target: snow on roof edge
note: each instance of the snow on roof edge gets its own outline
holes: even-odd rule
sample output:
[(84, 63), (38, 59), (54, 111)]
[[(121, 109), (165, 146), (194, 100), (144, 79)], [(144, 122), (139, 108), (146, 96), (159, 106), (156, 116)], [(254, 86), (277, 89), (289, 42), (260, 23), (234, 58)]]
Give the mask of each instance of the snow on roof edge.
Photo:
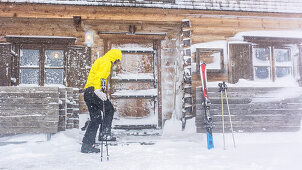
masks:
[(302, 40), (302, 31), (296, 30), (290, 30), (288, 31), (251, 31), (241, 32), (237, 33), (234, 37), (229, 38), (230, 41), (243, 41), (244, 37), (245, 36), (262, 37), (266, 37), (283, 38), (301, 38)]

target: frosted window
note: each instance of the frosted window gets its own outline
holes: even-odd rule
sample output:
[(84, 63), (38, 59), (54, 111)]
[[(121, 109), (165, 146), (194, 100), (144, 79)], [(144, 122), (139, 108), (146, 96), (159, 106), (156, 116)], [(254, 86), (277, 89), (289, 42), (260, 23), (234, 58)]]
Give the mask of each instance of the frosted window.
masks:
[(20, 66), (30, 67), (34, 66), (38, 67), (39, 65), (39, 50), (22, 49), (20, 51)]
[(285, 77), (289, 77), (292, 76), (293, 68), (293, 63), (291, 55), (291, 48), (281, 47), (267, 46), (269, 47), (254, 47), (253, 50), (253, 58), (254, 72), (254, 76), (255, 80), (272, 80), (274, 81)]
[(20, 80), (21, 82), (19, 83), (24, 84), (39, 84), (39, 69), (21, 69), (20, 72)]
[(254, 48), (254, 49), (253, 53), (256, 60), (258, 60), (258, 62), (263, 62), (263, 61), (265, 62), (270, 61), (270, 49), (268, 48)]
[(289, 76), (291, 73), (291, 68), (289, 67), (276, 67), (276, 74), (277, 78), (280, 78)]
[(63, 67), (63, 61), (64, 51), (62, 50), (45, 50), (45, 67)]
[(45, 84), (63, 84), (63, 71), (65, 70), (61, 69), (46, 69), (45, 72)]
[(255, 78), (261, 80), (265, 80), (270, 78), (270, 67), (254, 67), (255, 71)]
[(289, 49), (274, 49), (274, 55), (276, 59), (276, 62), (290, 62), (291, 60), (290, 56)]

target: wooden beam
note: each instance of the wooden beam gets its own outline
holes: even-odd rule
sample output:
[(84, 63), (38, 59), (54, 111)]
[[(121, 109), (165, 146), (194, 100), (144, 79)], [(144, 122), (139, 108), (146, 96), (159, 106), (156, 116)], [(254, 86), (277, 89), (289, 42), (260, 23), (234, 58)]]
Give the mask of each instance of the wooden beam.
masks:
[(165, 39), (166, 35), (166, 33), (137, 33), (133, 34), (126, 32), (105, 32), (99, 31), (98, 33), (100, 37), (100, 38), (105, 39), (146, 39), (161, 40)]
[(22, 36), (10, 35), (5, 36), (7, 42), (18, 43), (36, 43), (53, 44), (53, 43), (60, 44), (74, 44), (76, 40), (76, 38), (74, 37), (67, 37), (49, 36)]
[(45, 18), (73, 18), (73, 16), (80, 16), (84, 19), (96, 19), (119, 20), (141, 20), (158, 21), (159, 19), (162, 21), (180, 21), (184, 18), (201, 18), (205, 15), (211, 16), (217, 18), (217, 16), (228, 18), (235, 16), (239, 16), (248, 17), (252, 16), (257, 17), (267, 17), (298, 18), (302, 18), (302, 14), (273, 13), (253, 12), (224, 11), (204, 10), (165, 9), (159, 8), (119, 7), (97, 6), (73, 5), (44, 4), (20, 3), (0, 3), (0, 17), (22, 17)]
[(256, 42), (259, 43), (274, 43), (291, 44), (301, 44), (302, 42), (302, 38), (287, 38), (271, 37), (258, 37), (248, 36), (244, 36), (244, 41), (256, 43)]

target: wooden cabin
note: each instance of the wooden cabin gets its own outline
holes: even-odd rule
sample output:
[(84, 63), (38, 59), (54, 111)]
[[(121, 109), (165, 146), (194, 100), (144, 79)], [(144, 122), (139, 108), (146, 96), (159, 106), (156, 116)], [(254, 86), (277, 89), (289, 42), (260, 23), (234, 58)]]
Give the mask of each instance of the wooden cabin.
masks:
[[(170, 119), (173, 113), (185, 125), (185, 120), (196, 117), (197, 132), (203, 132), (203, 119), (201, 91), (200, 66), (201, 61), (207, 63), (208, 82), (212, 82), (210, 89), (213, 96), (212, 114), (215, 118), (215, 131), (220, 131), (221, 120), (218, 88), (214, 82), (224, 81), (230, 84), (230, 105), (236, 131), (264, 131), (269, 128), (273, 131), (294, 131), (300, 128), (302, 95), (299, 90), (302, 83), (302, 12), (301, 14), (302, 2), (287, 0), (258, 0), (217, 1), (207, 0), (202, 1), (186, 0), (181, 1), (169, 0), (112, 1), (98, 0), (93, 1), (83, 0), (58, 1), (38, 0), (33, 1), (17, 0), (0, 0), (0, 64), (1, 86), (16, 88), (25, 95), (31, 92), (29, 88), (51, 87), (51, 92), (66, 89), (75, 91), (73, 100), (76, 101), (67, 117), (67, 106), (67, 93), (62, 97), (56, 96), (56, 102), (59, 107), (54, 115), (60, 115), (57, 121), (63, 131), (70, 117), (69, 127), (78, 127), (70, 122), (77, 122), (79, 113), (87, 113), (82, 92), (90, 67), (95, 60), (113, 48), (121, 49), (123, 54), (122, 62), (114, 68), (108, 83), (108, 93), (114, 104), (116, 112), (114, 123), (115, 128), (161, 128), (166, 120)], [(255, 107), (255, 99), (264, 93), (269, 94), (282, 87), (275, 88), (275, 84), (285, 79), (293, 82), (292, 89), (298, 89), (294, 96), (271, 102)], [(6, 113), (8, 106), (14, 108), (14, 104), (1, 104), (1, 120), (18, 112)], [(253, 83), (259, 82), (273, 83), (270, 88), (254, 87)], [(251, 80), (250, 88), (235, 85), (242, 80)], [(1, 99), (11, 101), (3, 89)], [(288, 113), (290, 117), (284, 117), (283, 113)], [(260, 112), (267, 107), (270, 111)], [(47, 115), (41, 110), (41, 115)], [(7, 126), (1, 123), (2, 127)], [(266, 122), (271, 122), (268, 126)]]

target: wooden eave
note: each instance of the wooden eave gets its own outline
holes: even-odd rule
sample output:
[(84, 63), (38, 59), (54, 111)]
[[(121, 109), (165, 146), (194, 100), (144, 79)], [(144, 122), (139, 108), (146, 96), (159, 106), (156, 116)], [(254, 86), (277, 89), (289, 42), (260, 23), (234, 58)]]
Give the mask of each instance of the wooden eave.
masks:
[(55, 44), (53, 43), (59, 44), (63, 44), (68, 45), (75, 44), (76, 38), (74, 37), (68, 37), (50, 36), (30, 36), (8, 35), (6, 36), (5, 37), (7, 42), (16, 43), (25, 43), (42, 44)]
[(98, 33), (100, 37), (100, 38), (105, 39), (146, 39), (161, 40), (165, 39), (166, 35), (166, 33), (134, 33), (134, 34), (126, 32), (105, 32), (99, 31)]
[(220, 16), (223, 18), (223, 16), (228, 17), (228, 16), (249, 17), (253, 16), (256, 17), (278, 17), (286, 19), (287, 18), (302, 18), (302, 14), (278, 13), (269, 13), (251, 12), (229, 11), (201, 10), (175, 9), (150, 8), (134, 7), (114, 7), (102, 6), (68, 5), (42, 4), (20, 3), (8, 3), (0, 2), (0, 17), (4, 17), (43, 18), (73, 18), (73, 16), (81, 16), (81, 19), (97, 19), (108, 20), (115, 21), (113, 20), (144, 21), (157, 21), (166, 22), (170, 21), (174, 22), (176, 21), (178, 22), (185, 18), (202, 18), (206, 17), (210, 18)]
[(262, 44), (301, 44), (302, 42), (302, 38), (283, 37), (271, 37), (249, 36), (243, 36), (244, 40), (245, 41), (253, 43)]

